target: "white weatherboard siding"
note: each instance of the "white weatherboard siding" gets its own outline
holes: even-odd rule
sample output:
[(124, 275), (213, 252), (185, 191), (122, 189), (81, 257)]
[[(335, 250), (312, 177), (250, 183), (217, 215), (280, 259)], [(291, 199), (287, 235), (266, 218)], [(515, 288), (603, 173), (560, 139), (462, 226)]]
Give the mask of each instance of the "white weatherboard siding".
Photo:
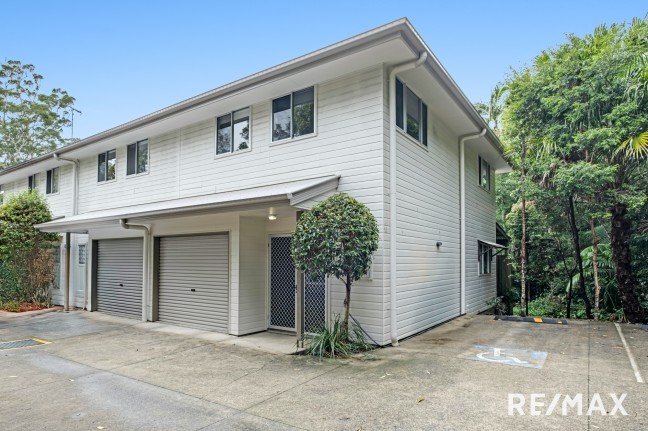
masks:
[(240, 233), (239, 253), (240, 285), (238, 303), (239, 328), (238, 335), (246, 334), (261, 331), (267, 329), (266, 308), (267, 240), (266, 223), (268, 218), (241, 216), (239, 221)]
[[(383, 73), (381, 65), (376, 67), (317, 84), (316, 88), (317, 118), (316, 135), (272, 144), (270, 134), (271, 100), (260, 101), (251, 106), (251, 151), (216, 157), (214, 147), (215, 119), (194, 124), (163, 136), (149, 137), (150, 167), (148, 174), (132, 177), (125, 177), (126, 147), (117, 147), (117, 181), (98, 184), (96, 180), (97, 170), (97, 156), (83, 159), (81, 164), (80, 213), (116, 207), (224, 191), (334, 174), (341, 175), (338, 190), (348, 193), (370, 207), (380, 226), (383, 226), (383, 100), (382, 91)], [(362, 280), (355, 284), (352, 299), (352, 313), (374, 337), (382, 340), (383, 324), (383, 292), (381, 251), (374, 262), (373, 280)], [(344, 290), (343, 285), (335, 281), (331, 283), (331, 311), (333, 315), (341, 313)], [(238, 313), (243, 309), (234, 282), (232, 288), (231, 332), (238, 333)], [(231, 237), (231, 250), (238, 250), (236, 239)], [(239, 273), (232, 268), (232, 278), (237, 277)]]
[(488, 303), (496, 297), (496, 259), (493, 257), (491, 274), (479, 275), (478, 258), (478, 240), (496, 243), (495, 173), (492, 169), (490, 174), (491, 182), (490, 193), (480, 187), (478, 177), (478, 152), (466, 149), (466, 156), (466, 299), (466, 313), (477, 313), (485, 310), (490, 307)]
[[(401, 338), (411, 335), (455, 317), (460, 314), (459, 241), (460, 236), (458, 218), (459, 211), (458, 162), (457, 138), (430, 114), (428, 147), (426, 148), (400, 131), (397, 132), (398, 147), (397, 254), (397, 284), (398, 334)], [(437, 242), (443, 242), (440, 247), (435, 246)]]

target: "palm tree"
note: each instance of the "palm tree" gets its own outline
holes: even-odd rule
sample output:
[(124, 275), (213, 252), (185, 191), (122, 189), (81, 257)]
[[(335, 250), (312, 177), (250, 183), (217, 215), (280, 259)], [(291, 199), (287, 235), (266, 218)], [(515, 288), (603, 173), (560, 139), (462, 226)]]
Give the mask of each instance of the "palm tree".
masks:
[(499, 136), (501, 131), (500, 128), (500, 121), (504, 107), (504, 97), (508, 87), (498, 84), (493, 89), (488, 103), (478, 102), (473, 105), (477, 111), (484, 119), (493, 130), (496, 135)]

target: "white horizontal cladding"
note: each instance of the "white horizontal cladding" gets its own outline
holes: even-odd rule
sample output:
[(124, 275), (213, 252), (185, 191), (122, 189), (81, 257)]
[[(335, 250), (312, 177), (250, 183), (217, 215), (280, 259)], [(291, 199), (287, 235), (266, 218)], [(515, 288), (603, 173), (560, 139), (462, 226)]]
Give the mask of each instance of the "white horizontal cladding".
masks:
[[(459, 184), (457, 137), (433, 116), (434, 105), (430, 107), (430, 128), (427, 148), (400, 132), (397, 133), (398, 145), (397, 173), (398, 177), (397, 222), (397, 308), (398, 338), (404, 338), (460, 315), (460, 261)], [(385, 187), (389, 187), (388, 179)]]
[(496, 259), (492, 258), (492, 266), (490, 274), (479, 275), (478, 252), (478, 243), (482, 241), (488, 243), (496, 243), (496, 204), (495, 197), (496, 185), (495, 172), (491, 169), (490, 177), (490, 191), (484, 190), (479, 184), (478, 164), (479, 150), (467, 149), (466, 154), (466, 313), (478, 313), (487, 309), (496, 296)]
[(294, 181), (211, 194), (137, 205), (126, 206), (82, 214), (37, 225), (35, 226), (44, 231), (54, 232), (71, 231), (84, 232), (103, 223), (113, 224), (117, 221), (130, 218), (145, 219), (151, 219), (171, 216), (196, 214), (202, 212), (212, 212), (219, 209), (248, 206), (257, 203), (265, 203), (287, 201), (296, 193), (309, 194), (311, 189), (315, 188), (323, 193), (337, 188), (339, 178), (335, 176), (324, 177)]

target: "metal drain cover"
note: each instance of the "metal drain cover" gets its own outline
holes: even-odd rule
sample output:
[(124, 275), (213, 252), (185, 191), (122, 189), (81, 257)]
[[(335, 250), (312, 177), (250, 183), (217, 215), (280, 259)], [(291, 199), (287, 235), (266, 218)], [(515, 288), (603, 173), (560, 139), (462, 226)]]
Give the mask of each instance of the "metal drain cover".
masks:
[(30, 338), (32, 339), (17, 340), (5, 342), (0, 342), (0, 350), (18, 349), (19, 348), (31, 347), (45, 344), (49, 344), (49, 342), (41, 340), (34, 338)]

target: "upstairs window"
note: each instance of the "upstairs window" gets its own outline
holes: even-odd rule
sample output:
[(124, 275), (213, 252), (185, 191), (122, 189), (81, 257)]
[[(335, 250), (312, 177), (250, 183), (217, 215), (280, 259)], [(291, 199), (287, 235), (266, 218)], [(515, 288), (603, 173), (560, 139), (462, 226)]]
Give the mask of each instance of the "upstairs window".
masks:
[(249, 140), (250, 120), (250, 109), (246, 108), (218, 117), (216, 121), (217, 125), (216, 136), (216, 155), (229, 154), (238, 151), (245, 150), (250, 148)]
[(478, 243), (479, 265), (479, 274), (482, 275), (491, 274), (492, 251), (492, 247), (486, 244)]
[(315, 133), (315, 106), (314, 87), (309, 87), (276, 99), (272, 100), (272, 141), (277, 141), (306, 135)]
[(59, 189), (59, 167), (46, 171), (46, 194), (53, 194), (58, 193)]
[(28, 190), (31, 191), (38, 188), (38, 174), (34, 174), (28, 177)]
[(98, 182), (102, 182), (115, 180), (116, 176), (116, 151), (114, 149), (98, 155)]
[(426, 104), (412, 91), (398, 79), (396, 81), (396, 125), (410, 136), (422, 144), (428, 146), (428, 109)]
[(129, 145), (127, 147), (127, 176), (140, 174), (148, 172), (149, 159), (148, 144), (148, 138)]
[(490, 191), (490, 164), (481, 157), (479, 157), (479, 184), (485, 191)]

